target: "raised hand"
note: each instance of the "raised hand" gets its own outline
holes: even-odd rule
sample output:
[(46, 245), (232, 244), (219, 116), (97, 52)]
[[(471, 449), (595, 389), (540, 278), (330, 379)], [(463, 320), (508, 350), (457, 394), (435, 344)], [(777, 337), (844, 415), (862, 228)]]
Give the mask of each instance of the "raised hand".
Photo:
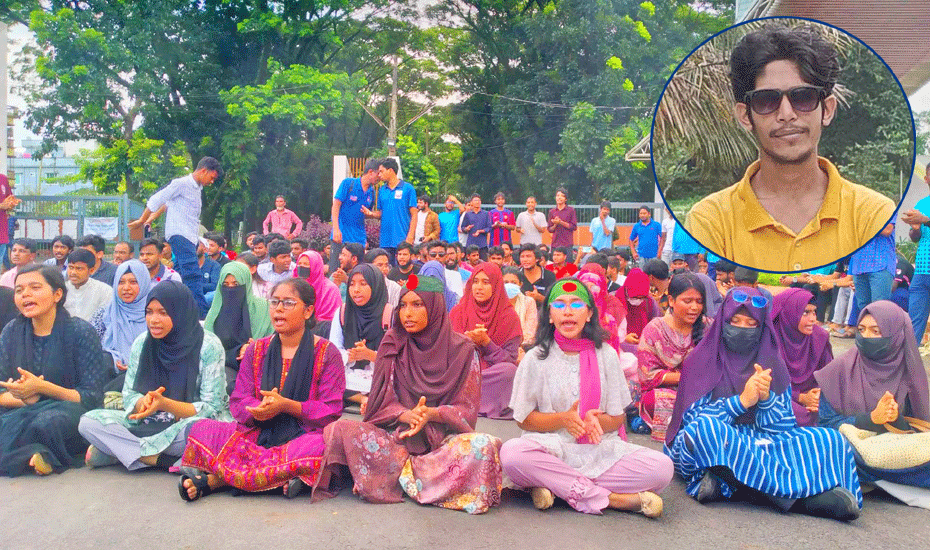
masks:
[(490, 337), (488, 336), (486, 327), (482, 324), (476, 324), (475, 329), (465, 332), (465, 335), (471, 339), (477, 346), (487, 346), (490, 342)]
[(579, 402), (575, 401), (571, 408), (562, 414), (562, 422), (563, 426), (576, 440), (579, 439), (586, 434), (586, 425), (579, 415)]
[(898, 405), (890, 392), (886, 391), (870, 415), (873, 423), (878, 424), (892, 423), (896, 421), (898, 417)]
[(145, 396), (138, 401), (136, 405), (136, 412), (128, 417), (130, 420), (139, 420), (149, 416), (159, 411), (163, 398), (163, 394), (167, 389), (162, 386), (156, 390), (148, 392)]
[(744, 388), (740, 395), (740, 401), (743, 406), (748, 409), (756, 405), (760, 399), (760, 377), (764, 372), (760, 365), (756, 364), (755, 367), (755, 373), (747, 380)]
[(759, 400), (762, 401), (767, 400), (770, 396), (770, 389), (772, 378), (771, 373), (771, 369), (764, 369), (760, 364), (755, 364), (755, 374), (752, 376), (756, 377), (756, 384), (759, 394)]

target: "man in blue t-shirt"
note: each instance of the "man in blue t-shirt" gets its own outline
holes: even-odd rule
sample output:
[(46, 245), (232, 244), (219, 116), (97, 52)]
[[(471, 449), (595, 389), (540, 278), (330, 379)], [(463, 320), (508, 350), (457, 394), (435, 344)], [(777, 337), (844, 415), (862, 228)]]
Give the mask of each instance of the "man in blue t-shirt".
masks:
[(489, 212), (485, 211), (481, 209), (481, 197), (477, 194), (473, 194), (469, 202), (470, 209), (466, 211), (463, 215), (461, 223), (461, 230), (468, 235), (466, 246), (476, 246), (479, 251), (479, 257), (483, 260), (487, 260), (488, 241), (489, 235), (492, 225)]
[(610, 216), (611, 203), (608, 201), (603, 201), (600, 206), (599, 212), (599, 216), (591, 221), (589, 228), (592, 235), (592, 242), (591, 247), (596, 251), (598, 251), (612, 247), (613, 239), (613, 234), (616, 223), (615, 219)]
[(415, 218), (417, 210), (417, 198), (415, 189), (412, 185), (399, 179), (397, 175), (399, 168), (397, 161), (392, 158), (386, 158), (378, 161), (378, 178), (386, 184), (380, 188), (378, 195), (378, 211), (372, 211), (366, 207), (362, 207), (362, 212), (367, 216), (381, 220), (379, 246), (387, 251), (391, 259), (392, 264), (396, 266), (396, 253), (397, 245), (405, 240), (409, 231), (411, 220)]
[[(911, 225), (910, 236), (911, 240), (918, 243), (915, 261), (915, 271), (909, 287), (908, 311), (919, 347), (921, 343), (930, 312), (930, 197), (926, 197), (917, 202), (914, 210), (903, 213), (901, 217), (902, 221)], [(925, 182), (930, 184), (930, 163), (926, 168)]]
[(639, 208), (639, 215), (640, 223), (637, 223), (633, 228), (630, 235), (630, 247), (634, 261), (645, 261), (657, 257), (659, 252), (664, 244), (662, 236), (662, 225), (651, 219), (651, 210), (644, 205)]
[(366, 162), (362, 176), (358, 178), (347, 178), (342, 181), (334, 196), (331, 211), (332, 227), (329, 272), (333, 273), (339, 266), (339, 257), (344, 243), (356, 243), (366, 245), (367, 239), (364, 222), (365, 218), (362, 208), (371, 208), (373, 200), (373, 185), (377, 182), (379, 161), (375, 158)]
[(441, 230), (440, 235), (440, 240), (450, 243), (459, 241), (459, 223), (461, 214), (465, 211), (465, 205), (458, 200), (458, 198), (450, 194), (447, 198), (445, 204), (444, 211), (438, 213)]

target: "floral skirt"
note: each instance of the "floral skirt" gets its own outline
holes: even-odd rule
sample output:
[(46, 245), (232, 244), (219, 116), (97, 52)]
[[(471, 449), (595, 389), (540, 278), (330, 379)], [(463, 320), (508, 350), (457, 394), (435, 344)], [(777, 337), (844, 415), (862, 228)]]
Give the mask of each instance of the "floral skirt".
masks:
[(652, 430), (652, 440), (664, 442), (668, 426), (672, 417), (677, 391), (670, 388), (661, 387), (643, 393), (640, 402), (640, 416)]
[(242, 490), (253, 492), (267, 491), (282, 486), (297, 476), (310, 487), (314, 484), (319, 473), (323, 451), (323, 435), (318, 433), (304, 434), (280, 446), (269, 448), (262, 447), (256, 442), (260, 432), (259, 428), (249, 428), (234, 422), (222, 422), (206, 419), (196, 423), (191, 427), (186, 448), (182, 460), (183, 466), (191, 466), (216, 475), (229, 485)]
[(325, 434), (327, 445), (324, 467), (314, 492), (314, 499), (331, 496), (337, 492), (346, 470), (351, 477), (353, 492), (366, 500), (376, 503), (392, 503), (402, 501), (404, 492), (418, 503), (429, 504), (476, 514), (483, 513), (500, 502), (502, 471), (499, 456), (501, 440), (491, 435), (476, 433), (457, 434), (446, 437), (438, 448), (421, 455), (410, 455), (405, 447), (396, 441), (394, 435), (372, 424), (343, 419), (326, 427)]

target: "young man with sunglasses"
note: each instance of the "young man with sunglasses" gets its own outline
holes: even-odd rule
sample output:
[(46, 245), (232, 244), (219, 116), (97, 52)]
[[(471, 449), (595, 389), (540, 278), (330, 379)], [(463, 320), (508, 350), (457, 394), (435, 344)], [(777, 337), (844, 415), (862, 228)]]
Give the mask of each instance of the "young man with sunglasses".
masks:
[(760, 158), (748, 167), (741, 181), (704, 199), (694, 206), (687, 218), (686, 229), (704, 246), (718, 255), (755, 269), (778, 271), (800, 271), (814, 268), (848, 255), (870, 240), (887, 224), (895, 209), (893, 201), (876, 192), (843, 179), (833, 164), (817, 154), (823, 128), (831, 123), (837, 111), (837, 98), (832, 94), (839, 72), (836, 49), (813, 29), (804, 27), (787, 28), (777, 24), (771, 24), (742, 38), (732, 52), (730, 76), (736, 103), (734, 113), (739, 123), (755, 137)]

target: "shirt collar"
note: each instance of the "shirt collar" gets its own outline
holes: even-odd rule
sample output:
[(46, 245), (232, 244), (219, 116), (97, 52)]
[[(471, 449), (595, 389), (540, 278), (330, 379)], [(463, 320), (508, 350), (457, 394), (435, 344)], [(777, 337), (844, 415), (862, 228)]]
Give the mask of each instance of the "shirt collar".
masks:
[[(750, 185), (750, 179), (761, 168), (761, 163), (758, 159), (748, 167), (743, 177), (737, 185), (737, 195), (744, 205), (743, 223), (748, 231), (755, 231), (762, 228), (776, 225), (777, 223), (759, 202)], [(823, 203), (814, 220), (814, 232), (820, 228), (821, 220), (830, 219), (838, 219), (840, 212), (840, 188), (842, 179), (834, 165), (828, 160), (822, 157), (818, 157), (818, 166), (828, 174), (828, 186), (826, 190)]]

